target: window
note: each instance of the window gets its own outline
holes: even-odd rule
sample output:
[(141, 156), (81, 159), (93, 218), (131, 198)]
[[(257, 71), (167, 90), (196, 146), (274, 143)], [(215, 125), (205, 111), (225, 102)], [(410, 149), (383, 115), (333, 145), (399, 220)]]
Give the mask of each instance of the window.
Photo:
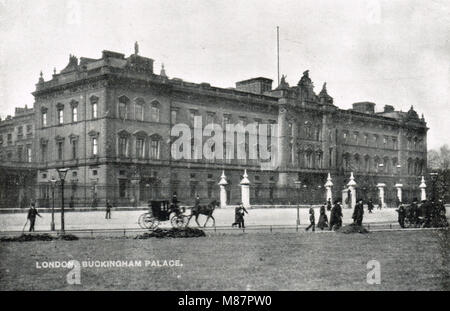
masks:
[(190, 122), (191, 126), (194, 126), (195, 116), (196, 116), (197, 112), (196, 110), (190, 110)]
[(348, 137), (348, 136), (347, 132), (343, 132), (343, 138), (344, 142), (346, 142)]
[(144, 107), (142, 103), (138, 102), (135, 106), (135, 114), (136, 120), (143, 121), (144, 121)]
[(32, 162), (32, 151), (31, 146), (27, 146), (27, 162), (30, 163)]
[(22, 137), (23, 135), (23, 128), (24, 127), (20, 126), (18, 128), (18, 137)]
[(58, 160), (63, 160), (63, 141), (58, 141), (57, 144), (57, 152)]
[(90, 98), (91, 104), (91, 110), (92, 118), (94, 119), (98, 117), (98, 100), (99, 98), (95, 96), (91, 96)]
[(364, 168), (366, 172), (369, 172), (370, 170), (370, 158), (367, 154), (364, 158)]
[(374, 135), (374, 143), (375, 147), (378, 147), (378, 136), (376, 135)]
[(30, 134), (32, 130), (32, 125), (26, 125), (26, 129), (28, 135), (29, 132)]
[(289, 134), (290, 136), (294, 136), (293, 129), (293, 124), (290, 122), (288, 122), (288, 128)]
[(11, 144), (12, 142), (12, 135), (13, 134), (9, 133), (7, 135), (7, 140), (8, 144)]
[(119, 115), (120, 119), (124, 120), (126, 119), (127, 111), (127, 107), (126, 103), (120, 102), (119, 105)]
[(177, 122), (177, 111), (176, 109), (172, 109), (171, 112), (171, 121), (173, 124)]
[(77, 159), (78, 141), (74, 139), (71, 144), (72, 146), (72, 159)]
[(144, 156), (144, 139), (140, 138), (139, 137), (136, 141), (136, 157), (142, 159), (140, 158), (144, 158), (145, 154)]
[(358, 144), (358, 139), (359, 133), (358, 132), (354, 132), (353, 137), (354, 144)]
[(215, 123), (215, 113), (213, 112), (208, 112), (207, 114), (207, 118), (206, 122), (207, 124), (211, 124)]
[(230, 124), (231, 120), (231, 116), (227, 114), (224, 114), (223, 119), (223, 128), (225, 129), (226, 124)]
[(18, 146), (17, 151), (17, 157), (19, 162), (22, 162), (23, 160), (23, 146)]
[(160, 112), (159, 103), (155, 102), (156, 103), (153, 103), (151, 108), (152, 110), (152, 121), (155, 122), (160, 122)]
[(151, 144), (151, 158), (154, 159), (159, 159), (160, 157), (160, 141), (156, 139), (152, 139)]
[(64, 112), (63, 108), (58, 108), (57, 112), (58, 116), (58, 123), (59, 125), (63, 124), (64, 120)]
[(42, 144), (41, 147), (41, 156), (42, 162), (46, 162), (47, 160), (47, 144)]
[(383, 139), (383, 145), (385, 149), (387, 146), (387, 139), (385, 136)]
[(96, 156), (97, 154), (98, 156), (98, 141), (97, 137), (93, 137), (92, 140), (92, 155)]
[(42, 125), (43, 127), (47, 126), (47, 111), (43, 111), (42, 114)]
[(119, 197), (121, 198), (125, 198), (126, 196), (126, 182), (128, 182), (124, 179), (119, 179)]
[(368, 134), (364, 134), (364, 144), (367, 145), (368, 145)]
[(72, 122), (77, 122), (78, 120), (77, 106), (73, 106), (72, 109)]
[(124, 157), (128, 156), (128, 141), (127, 137), (119, 137), (119, 156)]
[(3, 145), (3, 135), (0, 135), (0, 146)]
[(392, 145), (393, 149), (397, 149), (398, 148), (397, 145), (397, 140), (394, 136), (392, 139)]

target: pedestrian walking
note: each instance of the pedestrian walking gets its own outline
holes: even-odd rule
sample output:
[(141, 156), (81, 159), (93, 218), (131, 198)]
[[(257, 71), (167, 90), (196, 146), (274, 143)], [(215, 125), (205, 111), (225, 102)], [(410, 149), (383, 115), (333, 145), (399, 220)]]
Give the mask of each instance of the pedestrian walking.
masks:
[(352, 217), (354, 221), (354, 225), (355, 224), (359, 226), (362, 226), (363, 214), (364, 214), (363, 201), (362, 199), (359, 199), (356, 204), (354, 210)]
[(106, 212), (105, 219), (111, 219), (111, 210), (112, 206), (109, 201), (108, 199), (106, 202)]
[(331, 208), (330, 219), (329, 228), (330, 230), (334, 230), (339, 229), (342, 225), (342, 217), (343, 217), (341, 204), (341, 200), (339, 199), (337, 200), (336, 200), (332, 209)]
[(405, 227), (404, 223), (406, 215), (406, 210), (404, 206), (400, 200), (400, 202), (398, 208), (397, 207), (396, 211), (398, 214), (398, 219), (399, 225), (403, 228)]
[(319, 219), (317, 225), (317, 227), (321, 229), (322, 230), (327, 227), (328, 227), (328, 218), (326, 212), (326, 207), (328, 204), (328, 202), (326, 203), (320, 207), (320, 212)]
[(235, 221), (232, 225), (232, 227), (238, 226), (238, 228), (245, 228), (245, 224), (244, 217), (245, 213), (249, 214), (248, 213), (244, 206), (242, 202), (240, 202), (238, 207), (235, 208)]
[(374, 209), (374, 205), (372, 201), (372, 199), (369, 199), (367, 204), (368, 206), (368, 211), (369, 213), (373, 213), (372, 210)]
[(31, 203), (30, 209), (29, 209), (28, 213), (27, 218), (30, 222), (29, 232), (34, 232), (35, 230), (35, 224), (36, 216), (42, 217), (38, 212), (36, 208), (35, 207), (35, 203)]
[(313, 207), (311, 206), (309, 210), (310, 220), (310, 225), (304, 230), (307, 231), (311, 228), (312, 228), (313, 233), (315, 230), (315, 213)]
[(329, 212), (332, 208), (332, 205), (330, 197), (327, 201), (326, 206), (326, 207)]

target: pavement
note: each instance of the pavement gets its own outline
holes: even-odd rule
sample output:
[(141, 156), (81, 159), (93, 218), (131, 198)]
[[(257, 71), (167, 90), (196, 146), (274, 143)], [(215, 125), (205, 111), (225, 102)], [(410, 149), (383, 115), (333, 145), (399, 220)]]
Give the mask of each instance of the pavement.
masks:
[[(89, 211), (77, 212), (65, 211), (65, 226), (66, 230), (102, 230), (139, 229), (138, 218), (144, 211), (141, 210), (119, 211), (112, 209), (112, 219), (105, 219), (105, 211)], [(245, 223), (247, 227), (266, 226), (297, 226), (297, 208), (253, 208), (249, 210), (245, 217)], [(397, 223), (397, 214), (394, 208), (385, 208), (380, 210), (376, 209), (371, 214), (365, 209), (364, 219), (363, 223), (368, 224), (376, 224)], [(14, 213), (12, 214), (0, 214), (0, 232), (9, 231), (22, 231), (26, 220), (27, 213)], [(231, 208), (215, 209), (213, 216), (216, 218), (216, 227), (230, 227), (234, 220), (234, 209)], [(42, 218), (37, 217), (35, 227), (36, 231), (47, 231), (50, 229), (51, 217), (51, 213), (47, 212), (41, 212)], [(299, 210), (300, 226), (309, 225), (309, 210), (301, 207)], [(343, 209), (343, 224), (351, 223), (352, 209)], [(61, 216), (59, 212), (55, 214), (55, 225), (58, 230), (60, 227)], [(203, 227), (207, 216), (201, 215), (198, 220)], [(160, 224), (162, 228), (171, 226), (168, 221)], [(315, 208), (316, 223), (319, 217), (319, 208)], [(197, 227), (193, 217), (189, 225), (192, 227)], [(212, 227), (211, 219), (206, 227)], [(449, 215), (450, 207), (447, 207), (447, 215)], [(188, 209), (185, 214), (191, 214)], [(327, 212), (328, 218), (330, 212)]]

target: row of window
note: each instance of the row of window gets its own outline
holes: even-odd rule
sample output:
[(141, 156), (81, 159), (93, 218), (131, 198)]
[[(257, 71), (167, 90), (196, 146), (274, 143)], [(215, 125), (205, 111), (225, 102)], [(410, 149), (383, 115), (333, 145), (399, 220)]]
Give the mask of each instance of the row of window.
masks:
[[(17, 129), (17, 139), (22, 139), (24, 136), (24, 126), (18, 126)], [(6, 137), (6, 143), (8, 144), (12, 144), (13, 142), (13, 135), (12, 133), (8, 133), (5, 135)], [(29, 137), (32, 133), (32, 126), (31, 124), (27, 124), (26, 126), (25, 124), (26, 132), (26, 136)], [(0, 146), (3, 145), (4, 141), (4, 136), (3, 134), (0, 134)]]
[[(379, 134), (374, 134), (364, 133), (360, 135), (360, 133), (356, 131), (351, 134), (347, 131), (343, 131), (342, 137), (344, 144), (362, 145), (369, 146), (377, 147), (381, 147), (389, 149), (398, 149), (398, 142), (397, 137), (383, 136), (382, 138)], [(330, 142), (331, 140), (331, 132), (330, 134)]]
[[(78, 102), (73, 99), (70, 103), (70, 121), (67, 121), (65, 115), (65, 106), (59, 102), (56, 106), (56, 124), (59, 125), (70, 122), (79, 122), (78, 106)], [(98, 102), (99, 98), (95, 96), (91, 96), (89, 100), (90, 100), (90, 115), (92, 119), (98, 118)], [(42, 127), (49, 126), (48, 109), (47, 107), (41, 107), (41, 123)]]
[[(56, 160), (61, 161), (66, 160), (65, 153), (66, 144), (64, 138), (60, 138), (58, 137), (55, 142)], [(79, 158), (78, 152), (79, 150), (79, 142), (77, 138), (73, 138), (69, 140), (70, 152), (70, 159), (75, 160)], [(98, 136), (92, 136), (90, 140), (90, 148), (91, 156), (98, 156)], [(45, 163), (49, 160), (48, 157), (48, 143), (41, 143), (41, 161)]]
[(32, 158), (32, 149), (31, 145), (23, 146), (24, 145), (20, 145), (18, 146), (17, 147), (17, 155), (16, 159), (13, 159), (13, 152), (11, 151), (6, 152), (6, 159), (3, 157), (5, 156), (1, 150), (0, 151), (0, 161), (6, 160), (7, 161), (11, 161), (24, 162), (31, 163), (33, 159)]
[[(343, 155), (343, 159), (342, 164), (344, 169), (349, 170), (371, 172), (400, 173), (401, 166), (400, 166), (397, 158), (392, 158), (387, 157), (381, 158), (376, 156), (372, 159), (368, 154), (363, 157), (357, 154), (352, 156), (347, 153)], [(425, 166), (425, 161), (420, 159), (413, 159), (409, 158), (407, 162), (407, 175), (417, 175), (421, 174)]]

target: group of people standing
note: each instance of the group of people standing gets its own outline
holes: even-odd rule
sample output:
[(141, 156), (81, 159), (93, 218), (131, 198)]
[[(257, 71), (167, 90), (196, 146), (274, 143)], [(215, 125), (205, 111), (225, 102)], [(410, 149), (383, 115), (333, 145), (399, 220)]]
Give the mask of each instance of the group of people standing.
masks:
[(401, 227), (403, 228), (411, 226), (416, 227), (432, 228), (433, 227), (446, 227), (449, 225), (446, 216), (446, 211), (444, 203), (442, 199), (436, 200), (433, 198), (429, 200), (423, 200), (419, 206), (417, 198), (413, 198), (411, 205), (406, 205), (401, 202), (398, 203), (398, 207), (396, 210), (398, 214), (398, 221)]
[[(340, 199), (335, 200), (334, 204), (332, 206), (330, 198), (327, 202), (320, 207), (319, 216), (317, 227), (323, 231), (326, 227), (330, 230), (336, 230), (342, 227), (342, 219), (343, 217), (341, 201)], [(361, 226), (363, 221), (364, 209), (363, 200), (359, 199), (356, 204), (354, 210), (352, 217), (355, 225)], [(307, 231), (312, 228), (312, 231), (315, 231), (315, 212), (313, 207), (311, 206), (309, 210), (310, 225), (305, 229)], [(327, 211), (331, 212), (330, 213), (330, 218), (328, 221)]]

